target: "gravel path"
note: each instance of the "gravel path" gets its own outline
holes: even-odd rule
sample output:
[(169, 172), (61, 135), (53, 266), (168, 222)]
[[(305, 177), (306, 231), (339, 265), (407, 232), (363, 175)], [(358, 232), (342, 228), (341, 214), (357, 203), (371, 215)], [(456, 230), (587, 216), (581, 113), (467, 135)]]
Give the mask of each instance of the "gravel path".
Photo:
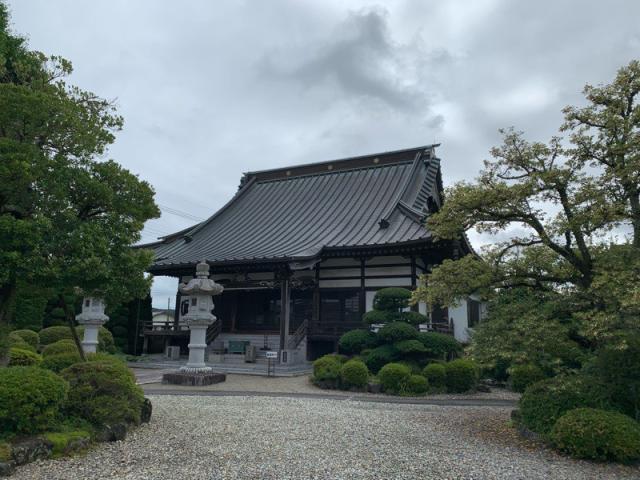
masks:
[(147, 479), (151, 480), (174, 479), (202, 480), (227, 479), (541, 479), (639, 479), (640, 468), (596, 464), (571, 460), (522, 441), (508, 425), (509, 409), (488, 407), (478, 408), (398, 405), (341, 401), (254, 397), (201, 397), (153, 396), (154, 414), (151, 423), (134, 430), (125, 441), (100, 445), (82, 457), (38, 462), (19, 468), (14, 479)]

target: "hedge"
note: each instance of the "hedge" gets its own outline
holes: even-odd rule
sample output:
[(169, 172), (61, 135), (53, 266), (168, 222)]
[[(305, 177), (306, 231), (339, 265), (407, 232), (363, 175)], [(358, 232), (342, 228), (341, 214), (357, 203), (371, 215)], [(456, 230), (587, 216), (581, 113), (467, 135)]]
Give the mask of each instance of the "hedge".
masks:
[(437, 390), (441, 391), (446, 389), (446, 370), (444, 365), (437, 363), (432, 363), (423, 368), (423, 374), (427, 379), (430, 386)]
[(8, 336), (8, 344), (10, 348), (19, 348), (24, 350), (28, 350), (36, 353), (36, 348), (24, 340), (21, 336), (11, 332)]
[(78, 353), (77, 347), (74, 341), (70, 339), (62, 339), (64, 340), (59, 340), (44, 347), (41, 352), (44, 357), (61, 354), (68, 353)]
[(444, 364), (446, 373), (446, 382), (447, 390), (452, 393), (463, 393), (475, 388), (477, 381), (477, 373), (475, 365), (471, 360), (465, 359), (458, 359)]
[(378, 332), (378, 337), (380, 341), (388, 344), (392, 344), (404, 340), (416, 339), (418, 336), (418, 332), (416, 328), (404, 322), (394, 322), (384, 325)]
[(522, 393), (529, 386), (537, 382), (542, 380), (546, 377), (543, 371), (537, 366), (533, 364), (526, 364), (522, 365), (515, 365), (509, 369), (509, 381), (511, 388), (513, 391)]
[(363, 388), (368, 384), (369, 372), (366, 365), (360, 360), (353, 359), (346, 362), (340, 369), (341, 386), (345, 388)]
[(51, 344), (60, 340), (67, 339), (72, 339), (72, 335), (69, 326), (53, 326), (44, 329), (39, 332), (40, 340), (40, 344), (44, 346)]
[(338, 345), (340, 352), (348, 354), (359, 354), (363, 349), (374, 347), (376, 342), (376, 335), (371, 331), (359, 329), (360, 330), (351, 330), (342, 335), (339, 340)]
[(0, 369), (0, 432), (22, 434), (37, 433), (51, 427), (57, 419), (61, 407), (66, 399), (69, 388), (67, 382), (52, 372), (36, 367), (10, 367)]
[(398, 312), (407, 307), (411, 298), (411, 291), (407, 289), (398, 287), (391, 287), (387, 288), (383, 288), (375, 292), (373, 306), (374, 310), (383, 311)]
[(401, 387), (401, 392), (405, 395), (422, 395), (426, 393), (429, 389), (429, 382), (424, 376), (420, 375), (413, 374), (408, 377), (405, 381)]
[(313, 366), (313, 372), (314, 380), (325, 382), (327, 381), (332, 382), (337, 382), (340, 378), (340, 373), (343, 361), (337, 356), (332, 354), (328, 354), (314, 361)]
[(403, 355), (416, 355), (423, 354), (427, 351), (422, 343), (417, 340), (413, 339), (403, 340), (394, 343), (394, 347)]
[(83, 362), (78, 352), (77, 352), (61, 353), (61, 354), (45, 356), (41, 365), (45, 369), (58, 373), (76, 363)]
[(640, 425), (628, 416), (620, 413), (589, 408), (578, 408), (567, 412), (557, 420), (551, 431), (550, 438), (556, 448), (577, 458), (604, 461), (628, 462), (640, 459)]
[(452, 336), (435, 332), (422, 332), (418, 334), (417, 338), (424, 346), (429, 355), (434, 358), (444, 359), (460, 353), (462, 350), (462, 345)]
[(371, 372), (376, 373), (385, 365), (393, 361), (398, 358), (399, 353), (393, 345), (384, 345), (374, 349), (366, 356), (365, 361), (368, 368)]
[(18, 348), (11, 348), (9, 352), (9, 366), (39, 366), (42, 362), (42, 357), (38, 354), (29, 350), (26, 350)]
[(15, 330), (10, 333), (18, 336), (35, 349), (39, 347), (40, 342), (38, 333), (32, 330), (24, 329)]
[(390, 363), (379, 369), (378, 378), (385, 392), (392, 393), (400, 393), (404, 384), (406, 383), (411, 375), (411, 370), (405, 365), (398, 363)]

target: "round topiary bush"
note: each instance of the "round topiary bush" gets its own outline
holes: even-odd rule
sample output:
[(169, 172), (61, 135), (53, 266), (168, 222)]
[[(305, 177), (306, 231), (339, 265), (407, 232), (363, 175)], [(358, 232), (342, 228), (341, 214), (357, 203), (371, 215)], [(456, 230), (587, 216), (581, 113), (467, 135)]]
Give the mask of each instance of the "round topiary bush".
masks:
[(444, 359), (449, 358), (462, 352), (462, 345), (452, 336), (435, 332), (422, 332), (417, 335), (417, 340), (421, 342), (429, 355), (434, 358)]
[(418, 336), (418, 332), (416, 328), (404, 322), (394, 322), (384, 325), (378, 332), (378, 337), (381, 342), (388, 344), (392, 344), (404, 340), (416, 339)]
[[(332, 386), (336, 387), (340, 377), (340, 373), (343, 361), (335, 355), (328, 354), (314, 361), (313, 366), (313, 377), (315, 381), (324, 383), (327, 382), (324, 386)], [(333, 382), (336, 384), (332, 385), (328, 382)]]
[(400, 312), (404, 308), (408, 307), (411, 296), (411, 291), (407, 289), (398, 287), (390, 287), (381, 289), (376, 292), (374, 297), (373, 308), (380, 311)]
[(18, 348), (11, 348), (9, 352), (9, 366), (39, 366), (42, 362), (42, 357), (38, 354), (29, 350), (26, 350)]
[(382, 324), (386, 324), (389, 320), (389, 312), (385, 312), (376, 310), (370, 310), (363, 315), (363, 322), (369, 325)]
[(72, 339), (64, 339), (52, 343), (47, 345), (42, 349), (42, 353), (43, 357), (45, 357), (67, 353), (77, 353), (78, 351), (77, 347), (75, 343)]
[(444, 365), (437, 363), (432, 363), (423, 368), (423, 374), (427, 379), (430, 385), (433, 389), (438, 391), (442, 391), (446, 390), (446, 370)]
[(512, 390), (516, 392), (523, 392), (529, 386), (537, 382), (542, 380), (546, 377), (543, 371), (537, 366), (533, 364), (526, 364), (522, 365), (515, 365), (509, 369), (509, 382)]
[[(98, 344), (97, 348), (99, 352), (111, 353), (112, 354), (116, 352), (114, 339), (112, 334), (106, 327), (100, 326), (98, 334)], [(81, 340), (84, 336), (84, 326), (80, 326), (76, 329)]]
[(465, 359), (457, 359), (445, 364), (446, 380), (447, 391), (451, 393), (463, 393), (475, 388), (477, 381), (477, 373), (475, 365), (471, 360)]
[(621, 413), (589, 408), (578, 408), (567, 412), (557, 420), (550, 433), (550, 439), (556, 448), (577, 458), (604, 461), (628, 462), (640, 459), (640, 425), (629, 417)]
[(8, 343), (10, 348), (17, 348), (34, 352), (36, 352), (36, 348), (31, 345), (25, 341), (22, 337), (12, 332), (8, 336)]
[(400, 393), (403, 385), (404, 385), (411, 375), (411, 369), (405, 365), (398, 363), (389, 363), (381, 368), (378, 374), (378, 378), (385, 392), (392, 393)]
[(602, 384), (596, 378), (584, 375), (566, 375), (543, 380), (528, 387), (524, 392), (519, 402), (521, 420), (524, 426), (533, 431), (544, 435), (548, 434), (557, 420), (569, 410), (584, 407), (604, 409), (609, 409), (608, 393)]
[(402, 340), (398, 342), (394, 343), (394, 347), (399, 351), (401, 355), (416, 355), (425, 354), (426, 350), (423, 344), (417, 340), (413, 339), (414, 340)]
[(136, 385), (134, 375), (123, 365), (119, 365), (112, 362), (83, 362), (74, 364), (62, 371), (61, 375), (68, 381), (70, 386), (69, 395), (65, 404), (65, 410), (69, 413), (84, 419), (95, 425), (99, 425), (119, 423), (140, 423), (141, 413), (144, 402), (144, 396), (140, 387)]
[(38, 349), (40, 341), (39, 340), (39, 336), (37, 332), (31, 330), (25, 329), (15, 330), (11, 333), (18, 336), (35, 349)]
[(401, 316), (401, 320), (415, 326), (422, 324), (428, 323), (428, 317), (418, 312), (412, 311), (402, 312)]
[(393, 345), (384, 345), (374, 349), (366, 356), (365, 361), (368, 368), (371, 372), (376, 373), (385, 365), (392, 362), (398, 358), (399, 353)]
[(68, 383), (52, 372), (36, 367), (9, 367), (0, 369), (0, 431), (5, 432), (22, 434), (36, 433), (50, 427), (58, 417), (59, 411), (67, 396), (68, 388)]
[(404, 395), (422, 395), (426, 393), (429, 389), (429, 384), (427, 379), (423, 375), (411, 374), (405, 381), (401, 387), (401, 393)]
[(62, 353), (61, 354), (45, 356), (42, 362), (41, 367), (54, 372), (58, 373), (72, 365), (83, 361), (77, 351), (76, 352)]
[(349, 331), (342, 335), (339, 340), (338, 345), (340, 352), (347, 354), (357, 354), (365, 349), (374, 347), (376, 342), (376, 336), (373, 332), (366, 330), (359, 329)]
[(341, 380), (341, 385), (346, 388), (362, 388), (367, 386), (369, 376), (369, 372), (365, 363), (360, 360), (353, 359), (346, 362), (341, 368), (340, 374)]
[(39, 332), (40, 344), (44, 346), (48, 345), (63, 339), (72, 339), (72, 335), (69, 326), (53, 326), (44, 329)]

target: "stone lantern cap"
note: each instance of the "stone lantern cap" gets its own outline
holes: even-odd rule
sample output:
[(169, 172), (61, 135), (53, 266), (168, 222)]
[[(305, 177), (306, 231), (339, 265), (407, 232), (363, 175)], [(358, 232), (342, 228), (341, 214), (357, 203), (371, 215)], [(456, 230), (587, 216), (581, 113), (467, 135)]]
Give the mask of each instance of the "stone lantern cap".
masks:
[(203, 295), (212, 296), (221, 294), (223, 291), (223, 286), (217, 283), (212, 279), (209, 278), (209, 266), (204, 260), (196, 265), (196, 277), (192, 279), (187, 283), (181, 285), (179, 289), (182, 294), (191, 296), (196, 295)]
[(105, 307), (104, 301), (100, 298), (94, 297), (84, 297), (82, 305), (82, 312), (75, 317), (79, 324), (93, 324), (102, 325), (110, 318), (104, 313)]

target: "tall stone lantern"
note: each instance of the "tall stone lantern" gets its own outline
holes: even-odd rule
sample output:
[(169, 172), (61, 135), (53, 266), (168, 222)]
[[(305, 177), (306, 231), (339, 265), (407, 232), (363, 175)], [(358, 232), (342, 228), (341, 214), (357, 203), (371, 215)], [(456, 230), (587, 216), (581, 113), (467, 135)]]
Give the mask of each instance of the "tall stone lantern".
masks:
[(209, 265), (204, 260), (196, 265), (196, 276), (186, 284), (182, 284), (179, 288), (181, 294), (188, 297), (188, 312), (182, 317), (190, 330), (189, 357), (188, 363), (179, 370), (188, 373), (206, 373), (211, 371), (211, 367), (206, 367), (204, 360), (206, 346), (206, 332), (209, 325), (216, 321), (216, 317), (211, 313), (214, 307), (212, 296), (221, 294), (223, 290), (222, 286), (209, 277)]
[(84, 326), (84, 337), (82, 343), (84, 353), (96, 353), (98, 344), (98, 340), (99, 328), (110, 319), (104, 312), (105, 306), (103, 299), (95, 297), (84, 297), (82, 305), (82, 312), (75, 317), (78, 323)]

